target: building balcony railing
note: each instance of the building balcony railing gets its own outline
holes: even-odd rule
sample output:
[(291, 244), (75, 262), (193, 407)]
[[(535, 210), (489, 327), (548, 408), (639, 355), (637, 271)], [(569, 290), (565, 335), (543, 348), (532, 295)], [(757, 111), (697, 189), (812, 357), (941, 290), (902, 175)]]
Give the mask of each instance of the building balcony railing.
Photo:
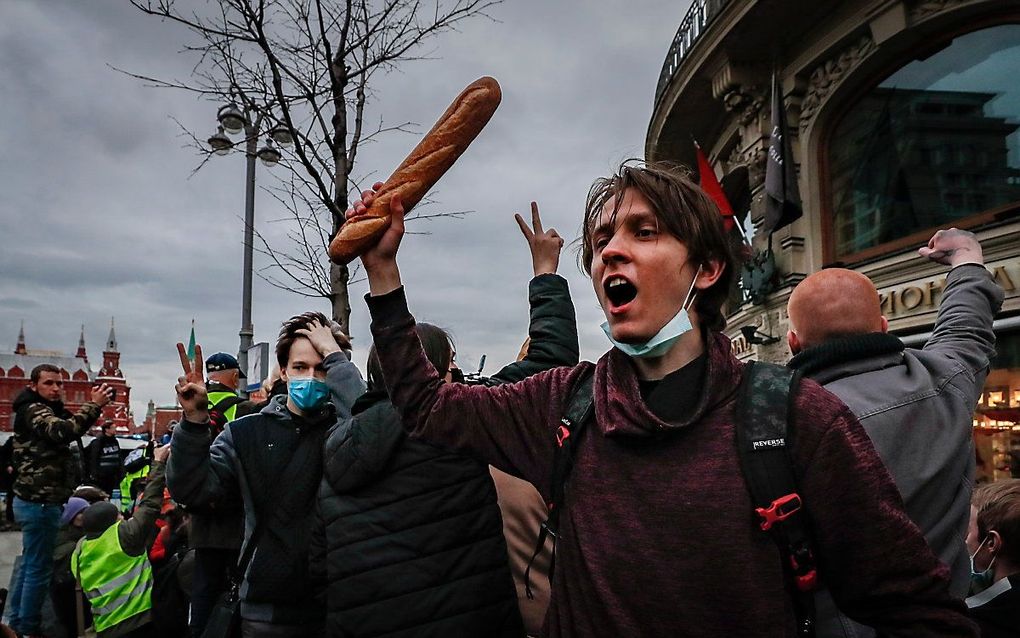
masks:
[(696, 42), (705, 32), (712, 21), (733, 0), (693, 0), (692, 4), (680, 25), (671, 45), (662, 68), (656, 89), (655, 102), (657, 103), (679, 68), (681, 63)]

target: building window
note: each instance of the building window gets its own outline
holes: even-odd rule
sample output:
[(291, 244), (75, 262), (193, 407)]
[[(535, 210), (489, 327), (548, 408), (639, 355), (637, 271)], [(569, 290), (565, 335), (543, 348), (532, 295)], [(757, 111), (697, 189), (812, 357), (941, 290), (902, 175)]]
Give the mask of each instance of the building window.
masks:
[(993, 361), (974, 415), (974, 436), (977, 465), (976, 479), (978, 483), (988, 482), (1009, 478), (1020, 478), (1020, 331), (997, 335), (996, 356)]
[(831, 250), (836, 261), (852, 260), (854, 255), (908, 236), (1006, 207), (1020, 207), (1020, 82), (1016, 81), (1020, 63), (1020, 24), (1005, 24), (961, 35), (937, 53), (902, 67), (865, 94), (836, 124), (828, 147), (832, 224)]

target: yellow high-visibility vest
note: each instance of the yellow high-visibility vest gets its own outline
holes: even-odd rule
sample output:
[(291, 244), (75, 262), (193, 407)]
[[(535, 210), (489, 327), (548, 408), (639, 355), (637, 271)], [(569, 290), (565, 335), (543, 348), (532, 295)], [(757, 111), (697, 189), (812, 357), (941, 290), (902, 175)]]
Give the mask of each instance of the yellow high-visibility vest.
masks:
[(97, 632), (103, 632), (136, 615), (150, 610), (152, 606), (151, 596), (153, 584), (151, 567), (146, 552), (139, 556), (131, 556), (125, 553), (120, 544), (118, 533), (122, 520), (112, 525), (97, 539), (83, 538), (76, 549), (72, 562), (72, 572), (79, 581), (92, 607), (94, 626)]
[[(229, 398), (237, 398), (237, 394), (233, 392), (215, 391), (208, 393), (208, 407), (210, 411), (223, 400)], [(226, 423), (235, 420), (236, 415), (237, 403), (228, 407), (224, 412), (224, 416)]]
[(134, 480), (147, 477), (152, 466), (148, 462), (145, 466), (131, 473), (125, 475), (120, 484), (121, 494), (121, 511), (129, 515), (133, 508), (134, 503), (131, 494), (131, 486)]

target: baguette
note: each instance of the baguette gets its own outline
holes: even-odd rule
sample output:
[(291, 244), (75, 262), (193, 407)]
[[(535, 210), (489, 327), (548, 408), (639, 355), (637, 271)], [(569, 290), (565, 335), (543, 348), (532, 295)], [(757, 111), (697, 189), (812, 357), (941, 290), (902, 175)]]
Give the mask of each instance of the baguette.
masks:
[(332, 262), (339, 264), (348, 263), (376, 243), (389, 227), (391, 218), (389, 204), (393, 196), (400, 196), (405, 212), (409, 212), (426, 194), (469, 146), (492, 116), (502, 99), (499, 83), (491, 77), (482, 77), (465, 88), (431, 129), (379, 189), (371, 205), (364, 214), (347, 220), (330, 243), (328, 251)]

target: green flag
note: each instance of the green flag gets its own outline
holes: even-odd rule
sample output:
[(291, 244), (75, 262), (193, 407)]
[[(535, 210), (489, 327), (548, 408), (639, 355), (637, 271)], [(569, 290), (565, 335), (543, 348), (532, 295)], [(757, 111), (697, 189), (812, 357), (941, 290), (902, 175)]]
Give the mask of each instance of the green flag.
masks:
[(195, 353), (196, 337), (195, 339), (194, 318), (192, 321), (190, 337), (187, 352), (187, 356), (189, 360), (194, 360)]

